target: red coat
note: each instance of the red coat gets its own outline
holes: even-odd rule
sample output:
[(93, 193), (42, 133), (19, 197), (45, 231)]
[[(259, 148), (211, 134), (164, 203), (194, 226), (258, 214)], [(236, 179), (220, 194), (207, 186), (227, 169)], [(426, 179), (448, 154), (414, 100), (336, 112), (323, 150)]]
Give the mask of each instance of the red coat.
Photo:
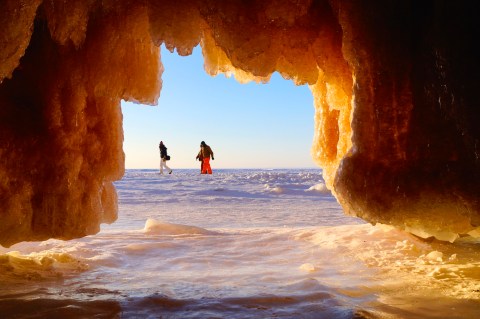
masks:
[(214, 154), (211, 148), (207, 145), (203, 146), (201, 146), (200, 150), (197, 156), (197, 157), (199, 160), (203, 160), (203, 158), (207, 158), (211, 157), (212, 159), (214, 158)]

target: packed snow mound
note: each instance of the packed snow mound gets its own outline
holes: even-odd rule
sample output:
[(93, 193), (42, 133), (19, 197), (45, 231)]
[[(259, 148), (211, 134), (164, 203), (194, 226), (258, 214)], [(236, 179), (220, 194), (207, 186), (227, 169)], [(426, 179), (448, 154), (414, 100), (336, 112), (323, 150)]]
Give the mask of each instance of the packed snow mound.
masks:
[(265, 185), (264, 186), (266, 191), (277, 194), (282, 194), (286, 193), (286, 189), (281, 186), (271, 186), (267, 184)]
[(159, 221), (152, 219), (148, 219), (145, 224), (144, 230), (143, 230), (146, 234), (157, 235), (211, 235), (217, 233), (198, 227), (171, 223), (167, 223)]
[(15, 279), (40, 280), (53, 279), (57, 279), (72, 273), (84, 271), (89, 269), (89, 265), (84, 261), (68, 253), (52, 251), (48, 251), (33, 252), (29, 254), (23, 254), (17, 251), (8, 252), (4, 254), (0, 254), (0, 282)]
[(330, 189), (329, 191), (325, 184), (326, 183), (319, 183), (317, 184), (312, 186), (305, 191), (310, 192), (316, 192), (324, 194), (330, 194)]

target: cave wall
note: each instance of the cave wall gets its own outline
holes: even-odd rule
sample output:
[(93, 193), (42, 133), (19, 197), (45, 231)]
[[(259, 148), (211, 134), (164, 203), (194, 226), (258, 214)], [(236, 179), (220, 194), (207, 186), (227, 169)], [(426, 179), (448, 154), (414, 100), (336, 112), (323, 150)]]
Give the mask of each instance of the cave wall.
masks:
[(339, 200), (349, 213), (370, 221), (396, 225), (423, 237), (433, 235), (439, 239), (454, 241), (459, 234), (471, 232), (480, 225), (479, 214), (479, 121), (479, 98), (475, 88), (480, 85), (477, 40), (480, 34), (480, 25), (476, 16), (478, 4), (466, 1), (382, 2), (374, 5), (353, 1), (343, 3), (338, 7), (341, 24), (344, 28), (344, 52), (355, 77), (353, 89), (354, 111), (352, 118), (352, 152), (342, 162), (335, 176), (334, 187)]
[[(0, 226), (0, 244), (7, 246), (19, 241), (53, 238), (69, 239), (99, 232), (99, 223), (115, 221), (117, 214), (117, 195), (112, 182), (121, 178), (124, 172), (123, 135), (120, 102), (122, 98), (153, 104), (158, 97), (161, 85), (160, 76), (159, 48), (151, 42), (146, 7), (137, 5), (119, 6), (115, 5), (102, 7), (91, 1), (48, 1), (38, 6), (36, 16), (24, 16), (32, 21), (17, 26), (30, 30), (31, 37), (17, 67), (12, 70), (5, 70), (0, 89), (0, 214), (2, 222)], [(15, 33), (25, 35), (21, 30)], [(8, 40), (8, 34), (1, 37)], [(20, 51), (23, 47), (14, 45)]]
[(124, 165), (121, 99), (155, 105), (161, 90), (162, 67), (159, 48), (161, 44), (181, 55), (189, 55), (195, 46), (201, 45), (207, 73), (232, 73), (238, 81), (267, 82), (274, 71), (297, 84), (308, 84), (315, 99), (315, 128), (312, 155), (323, 169), (326, 183), (347, 213), (374, 223), (392, 224), (424, 237), (433, 235), (440, 239), (453, 241), (460, 234), (478, 235), (475, 229), (480, 225), (479, 188), (479, 140), (480, 136), (477, 87), (479, 83), (478, 40), (480, 25), (475, 16), (477, 5), (473, 2), (427, 1), (332, 1), (320, 0), (230, 1), (196, 0), (160, 1), (34, 0), (21, 2), (6, 0), (1, 3), (0, 20), (4, 28), (0, 30), (0, 159), (0, 244), (6, 246), (20, 241), (53, 238), (69, 239), (96, 233), (103, 222), (113, 222), (116, 218), (116, 194), (112, 183), (124, 174)]

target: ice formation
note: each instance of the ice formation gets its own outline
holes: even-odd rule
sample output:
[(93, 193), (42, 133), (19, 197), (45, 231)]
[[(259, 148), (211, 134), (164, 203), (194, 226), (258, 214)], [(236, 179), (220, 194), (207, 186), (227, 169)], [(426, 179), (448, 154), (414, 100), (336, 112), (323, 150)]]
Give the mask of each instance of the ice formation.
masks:
[(348, 214), (356, 215), (370, 222), (394, 225), (424, 237), (432, 236), (451, 241), (463, 234), (479, 235), (480, 217), (480, 118), (478, 93), (480, 68), (478, 39), (480, 34), (477, 3), (443, 1), (417, 2), (402, 1), (376, 2), (330, 0), (218, 1), (182, 0), (175, 1), (8, 0), (1, 2), (0, 57), (0, 215), (0, 244), (7, 246), (19, 241), (55, 238), (67, 239), (96, 233), (101, 222), (112, 222), (116, 217), (116, 194), (112, 182), (124, 175), (121, 99), (155, 105), (160, 94), (162, 67), (160, 60), (159, 44), (187, 56), (198, 43), (202, 48), (208, 74), (231, 73), (240, 81), (266, 82), (274, 71), (298, 84), (310, 84), (316, 107), (313, 156), (323, 169), (326, 183)]
[(143, 230), (146, 234), (159, 235), (208, 235), (215, 234), (215, 232), (205, 229), (198, 227), (171, 223), (167, 223), (159, 221), (152, 219), (148, 219), (145, 224), (144, 230)]

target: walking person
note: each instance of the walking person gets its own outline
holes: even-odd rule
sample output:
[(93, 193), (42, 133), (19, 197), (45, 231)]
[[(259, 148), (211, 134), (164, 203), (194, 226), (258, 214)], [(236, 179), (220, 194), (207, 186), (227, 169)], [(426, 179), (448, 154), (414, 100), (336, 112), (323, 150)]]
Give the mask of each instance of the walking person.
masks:
[(203, 141), (202, 141), (200, 145), (200, 150), (196, 158), (200, 160), (201, 162), (201, 174), (212, 174), (212, 170), (210, 164), (210, 156), (213, 161), (214, 159), (214, 154), (211, 148)]
[(167, 155), (167, 149), (165, 145), (164, 146), (163, 141), (160, 141), (159, 147), (160, 151), (160, 174), (163, 174), (163, 170), (164, 168), (168, 170), (170, 175), (171, 173), (172, 175), (172, 170), (167, 166), (166, 161), (170, 159), (170, 156)]

